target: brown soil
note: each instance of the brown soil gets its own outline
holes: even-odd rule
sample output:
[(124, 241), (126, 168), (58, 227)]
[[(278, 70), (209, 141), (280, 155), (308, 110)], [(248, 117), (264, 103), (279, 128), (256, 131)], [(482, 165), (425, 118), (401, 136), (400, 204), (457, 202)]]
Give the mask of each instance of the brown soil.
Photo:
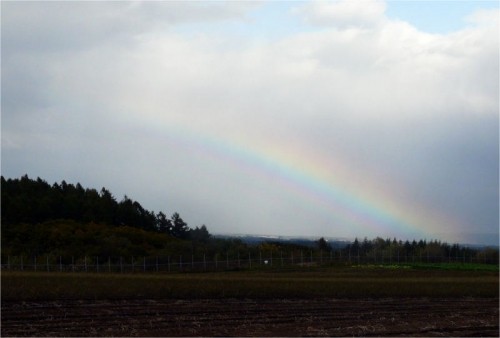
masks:
[(257, 300), (253, 299), (183, 300), (62, 301), (32, 302), (2, 302), (1, 336), (494, 336), (499, 337), (499, 299), (436, 299), (420, 298), (415, 299), (315, 299)]

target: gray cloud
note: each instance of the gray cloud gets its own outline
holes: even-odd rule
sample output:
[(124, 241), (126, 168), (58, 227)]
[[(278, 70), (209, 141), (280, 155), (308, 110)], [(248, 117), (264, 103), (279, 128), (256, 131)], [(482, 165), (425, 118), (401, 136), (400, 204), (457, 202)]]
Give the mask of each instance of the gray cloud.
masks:
[[(230, 20), (252, 26), (247, 17), (255, 5), (207, 3), (156, 2), (138, 3), (7, 3), (2, 5), (2, 175), (17, 176), (26, 173), (53, 181), (78, 181), (87, 186), (107, 186), (119, 197), (126, 193), (150, 209), (180, 212), (192, 226), (204, 223), (216, 232), (239, 232), (352, 236), (393, 235), (351, 229), (339, 221), (331, 209), (286, 188), (261, 168), (263, 160), (242, 154), (274, 154), (277, 162), (287, 157), (290, 166), (313, 161), (347, 191), (376, 200), (377, 191), (392, 204), (431, 213), (454, 220), (435, 229), (435, 233), (498, 232), (498, 21), (485, 13), (476, 14), (473, 25), (449, 35), (428, 35), (401, 21), (390, 21), (383, 15), (383, 3), (374, 3), (365, 14), (350, 10), (333, 13), (317, 11), (314, 3), (292, 11), (312, 24), (322, 24), (324, 29), (291, 34), (276, 41), (241, 39), (236, 35), (202, 32), (195, 26)], [(223, 143), (241, 154), (228, 154)], [(323, 24), (326, 19), (343, 24)], [(434, 229), (422, 225), (431, 236)]]

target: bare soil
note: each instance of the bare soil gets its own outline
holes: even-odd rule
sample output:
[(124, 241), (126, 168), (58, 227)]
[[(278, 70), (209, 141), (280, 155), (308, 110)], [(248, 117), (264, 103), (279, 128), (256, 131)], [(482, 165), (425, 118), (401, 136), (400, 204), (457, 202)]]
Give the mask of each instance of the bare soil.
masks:
[(390, 298), (386, 299), (283, 299), (267, 300), (245, 299), (168, 300), (70, 301), (20, 302), (2, 302), (1, 336), (494, 336), (499, 337), (499, 300), (495, 298), (437, 299), (423, 298), (411, 298), (403, 299)]

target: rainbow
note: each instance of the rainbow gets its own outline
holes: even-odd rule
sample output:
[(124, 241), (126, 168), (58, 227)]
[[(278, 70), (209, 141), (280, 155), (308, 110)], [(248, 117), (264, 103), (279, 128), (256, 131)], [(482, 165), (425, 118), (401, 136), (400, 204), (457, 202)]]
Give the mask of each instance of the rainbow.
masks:
[[(156, 132), (182, 147), (201, 156), (206, 156), (231, 166), (244, 173), (276, 184), (327, 211), (331, 217), (332, 223), (348, 227), (360, 236), (373, 235), (403, 236), (417, 238), (427, 238), (437, 230), (456, 222), (449, 217), (441, 215), (435, 210), (426, 209), (410, 201), (401, 200), (395, 197), (402, 191), (403, 187), (396, 187), (391, 190), (386, 186), (375, 183), (361, 173), (351, 169), (341, 157), (337, 156), (333, 160), (317, 154), (313, 154), (297, 145), (281, 145), (277, 142), (250, 142), (235, 137), (226, 139), (197, 132), (177, 126), (175, 128), (161, 129), (157, 128)], [(358, 182), (354, 189), (352, 182)]]

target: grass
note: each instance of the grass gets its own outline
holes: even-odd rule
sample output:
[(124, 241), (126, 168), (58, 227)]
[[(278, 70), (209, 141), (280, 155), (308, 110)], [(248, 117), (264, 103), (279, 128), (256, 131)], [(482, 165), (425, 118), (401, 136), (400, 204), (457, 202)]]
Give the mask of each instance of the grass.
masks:
[(348, 298), (407, 297), (499, 297), (499, 277), (497, 272), (468, 270), (464, 271), (436, 269), (391, 269), (373, 266), (369, 268), (346, 267), (317, 270), (313, 269), (301, 271), (244, 271), (201, 273), (147, 274), (127, 274), (36, 272), (2, 272), (2, 299), (8, 301), (78, 299), (154, 299), (179, 298), (304, 298), (325, 297)]
[(411, 268), (416, 269), (430, 269), (449, 270), (453, 270), (476, 271), (486, 271), (499, 272), (499, 265), (490, 264), (470, 263), (429, 263), (425, 264), (423, 263), (417, 264), (411, 264)]
[(499, 272), (499, 265), (490, 264), (472, 263), (406, 263), (408, 264), (402, 263), (404, 264), (392, 264), (374, 265), (366, 264), (353, 266), (359, 268), (366, 268), (370, 269), (374, 268), (397, 269), (407, 269), (430, 270), (438, 270), (461, 271), (482, 271)]

